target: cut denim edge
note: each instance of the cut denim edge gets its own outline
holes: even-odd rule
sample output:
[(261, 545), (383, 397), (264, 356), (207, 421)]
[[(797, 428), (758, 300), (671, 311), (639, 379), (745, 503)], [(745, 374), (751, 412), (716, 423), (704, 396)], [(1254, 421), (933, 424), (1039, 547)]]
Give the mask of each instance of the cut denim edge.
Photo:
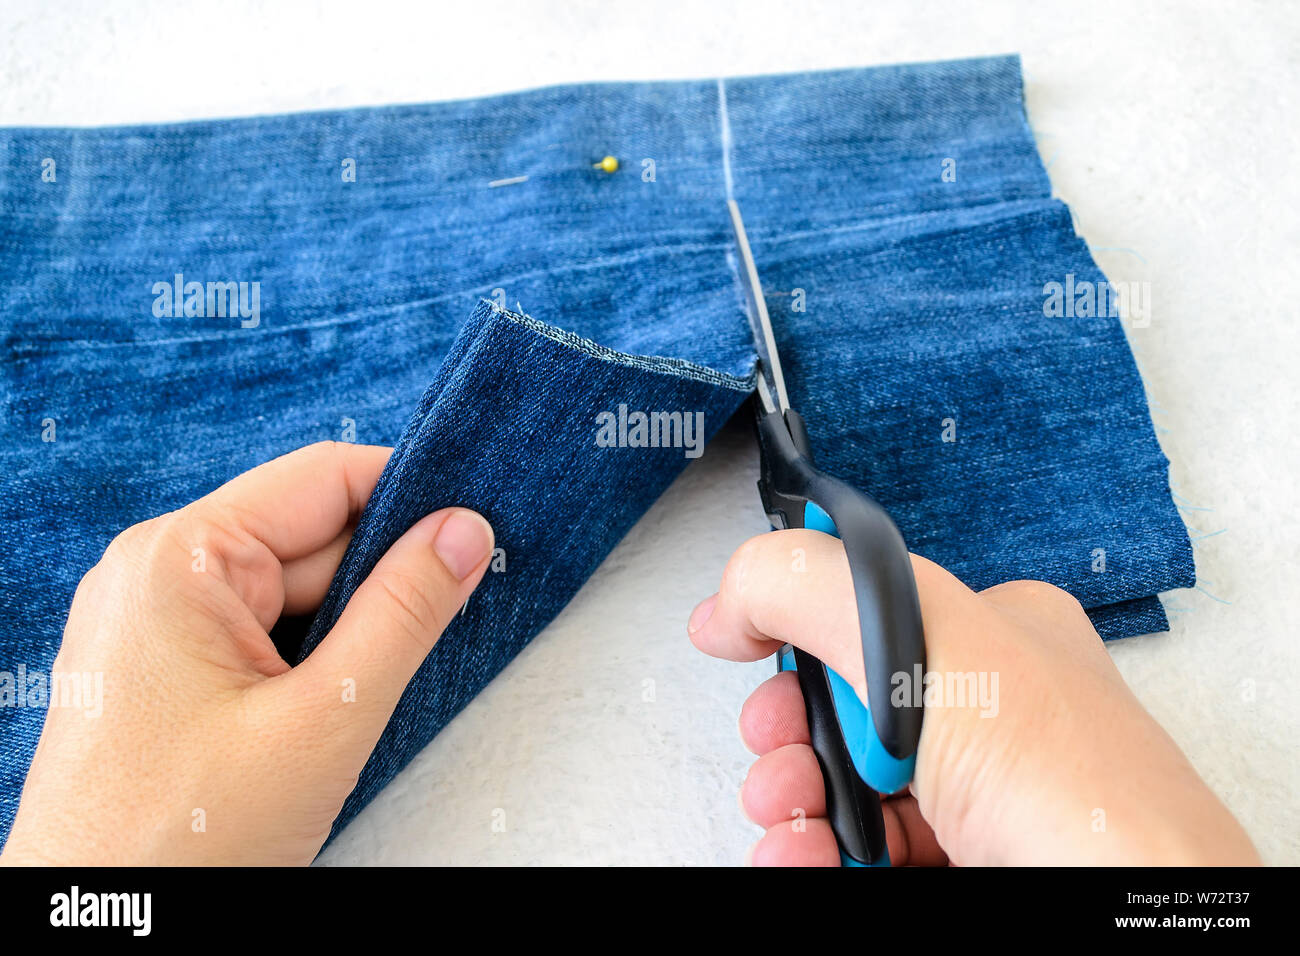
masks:
[[(1108, 641), (1170, 631), (1170, 625), (1161, 595), (1179, 589), (1196, 587), (1198, 572), (1191, 534), (1186, 517), (1179, 508), (1169, 475), (1173, 462), (1160, 439), (1151, 410), (1152, 398), (1146, 377), (1140, 365), (1127, 328), (1121, 321), (1118, 326), (1125, 345), (1124, 352), (1141, 388), (1141, 401), (1145, 420), (1150, 426), (1150, 442), (1165, 465), (1165, 491), (1183, 532), (1183, 540), (1178, 544), (1185, 560), (1173, 588), (1152, 595), (1123, 599), (1108, 604), (1086, 609), (1090, 616), (1104, 614), (1107, 607), (1118, 608), (1122, 605), (1150, 599), (1156, 606), (1148, 609), (1157, 628), (1149, 631), (1135, 630), (1104, 639)], [(1013, 59), (1017, 76), (1016, 93), (1021, 131), (1034, 148), (1037, 170), (1047, 187), (1047, 197), (1058, 203), (1069, 220), (1071, 233), (1080, 248), (1076, 251), (1108, 285), (1112, 282), (1109, 275), (1095, 257), (1093, 248), (1080, 230), (1071, 207), (1063, 198), (1057, 196), (1039, 146), (1038, 139), (1029, 118), (1025, 92), (1028, 81), (1021, 58), (1017, 52), (1006, 56)], [(1134, 624), (1145, 616), (1139, 611), (1134, 616)]]
[[(1116, 320), (1116, 324), (1123, 341), (1122, 360), (1126, 360), (1140, 387), (1141, 416), (1148, 425), (1145, 437), (1154, 453), (1163, 464), (1163, 490), (1183, 537), (1176, 544), (1172, 563), (1178, 566), (1175, 579), (1170, 587), (1161, 592), (1197, 587), (1198, 570), (1195, 551), (1187, 516), (1178, 503), (1170, 475), (1174, 463), (1162, 441), (1152, 414), (1153, 399), (1150, 386), (1134, 350), (1129, 328), (1124, 320)], [(1097, 261), (1091, 246), (1075, 225), (1068, 204), (1062, 205), (1071, 217), (1072, 235), (1078, 246), (1076, 253), (1107, 285), (1112, 284), (1108, 274)], [(1167, 617), (1161, 630), (1166, 632), (1169, 628)], [(1161, 618), (1165, 616), (1161, 603)]]
[(1014, 67), (1021, 88), (1016, 94), (1023, 104), (1024, 71), (1021, 53), (1013, 51), (953, 57), (911, 59), (804, 70), (784, 70), (748, 72), (719, 77), (715, 74), (704, 73), (682, 77), (655, 79), (620, 77), (582, 81), (547, 82), (494, 92), (470, 93), (448, 98), (407, 100), (399, 102), (370, 102), (347, 105), (278, 109), (185, 119), (138, 120), (118, 123), (21, 123), (0, 125), (4, 131), (49, 135), (81, 134), (90, 139), (118, 131), (140, 134), (145, 132), (186, 136), (203, 126), (231, 128), (250, 121), (270, 124), (300, 118), (327, 120), (350, 112), (365, 112), (382, 122), (406, 122), (411, 115), (433, 106), (462, 106), (475, 103), (500, 101), (519, 96), (542, 94), (576, 88), (655, 87), (682, 84), (705, 86), (721, 79), (731, 82), (778, 81), (793, 77), (828, 77), (867, 70), (923, 69), (958, 64), (1003, 64)]
[[(488, 314), (498, 316), (552, 341), (601, 361), (607, 361), (641, 370), (666, 374), (742, 391), (753, 391), (757, 369), (744, 379), (684, 360), (655, 356), (641, 356), (613, 349), (523, 313), (505, 308), (488, 299), (482, 299), (471, 317)], [(1158, 594), (1139, 590), (1135, 593), (1114, 597), (1099, 603), (1083, 605), (1090, 618), (1100, 617), (1097, 626), (1104, 640), (1109, 641), (1169, 631), (1169, 624)], [(1195, 580), (1194, 557), (1175, 587), (1193, 586)], [(1123, 614), (1125, 607), (1134, 609), (1131, 615)], [(1094, 261), (1093, 266), (1101, 276), (1105, 275)], [(1155, 440), (1155, 447), (1163, 455), (1159, 442)], [(1055, 199), (1062, 208), (1069, 208)]]
[(523, 313), (503, 308), (491, 300), (482, 298), (480, 308), (485, 305), (494, 313), (548, 339), (598, 360), (650, 372), (692, 380), (734, 391), (751, 392), (755, 387), (756, 368), (743, 378), (686, 360), (661, 356), (637, 355), (608, 347)]

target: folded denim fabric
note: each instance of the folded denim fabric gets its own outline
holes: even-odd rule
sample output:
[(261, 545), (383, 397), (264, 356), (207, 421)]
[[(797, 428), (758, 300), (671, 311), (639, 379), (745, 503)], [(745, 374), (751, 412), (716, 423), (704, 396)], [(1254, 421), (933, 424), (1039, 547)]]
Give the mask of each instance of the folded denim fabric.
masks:
[[(350, 819), (568, 602), (600, 562), (689, 461), (686, 452), (698, 447), (748, 398), (753, 382), (673, 359), (647, 359), (619, 353), (525, 317), (483, 305), (471, 317), (403, 433), (355, 531), (344, 560), (297, 658), (303, 660), (335, 624), (348, 599), (391, 545), (419, 518), (447, 505), (468, 505), (486, 516), (495, 529), (498, 553), (485, 580), (437, 643), (402, 698), (336, 827)], [(669, 430), (686, 437), (681, 445), (662, 441), (663, 429), (655, 430), (655, 445), (596, 446), (594, 421), (619, 409), (683, 410), (682, 422)]]
[[(890, 510), (911, 547), (979, 587), (1016, 577), (1044, 578), (1077, 594), (1107, 639), (1167, 629), (1157, 593), (1195, 582), (1189, 540), (1173, 504), (1142, 387), (1118, 317), (1046, 310), (1046, 286), (1105, 281), (1048, 184), (1024, 117), (1018, 58), (995, 58), (748, 79), (568, 86), (461, 102), (138, 127), (0, 130), (0, 333), (3, 337), (0, 554), (0, 840), (7, 834), (45, 712), (6, 690), (3, 674), (49, 672), (75, 584), (122, 528), (183, 504), (266, 459), (324, 437), (398, 445), (305, 642), (289, 621), (274, 636), (289, 660), (310, 652), (384, 548), (427, 510), (453, 503), (481, 509), (496, 527), (506, 569), (491, 573), (413, 681), (338, 822), (341, 827), (550, 620), (689, 459), (685, 441), (659, 448), (600, 443), (598, 418), (672, 412), (713, 434), (743, 401), (754, 369), (724, 201), (733, 194), (743, 210), (796, 407), (805, 413), (819, 466), (870, 491)], [(621, 159), (616, 173), (592, 166), (607, 154)]]

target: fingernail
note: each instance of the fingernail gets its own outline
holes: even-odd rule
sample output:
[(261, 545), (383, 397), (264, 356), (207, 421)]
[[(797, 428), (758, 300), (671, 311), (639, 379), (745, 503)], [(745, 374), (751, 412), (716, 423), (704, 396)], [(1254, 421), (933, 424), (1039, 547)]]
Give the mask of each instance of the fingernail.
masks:
[(705, 624), (712, 614), (719, 595), (715, 594), (699, 604), (692, 612), (688, 621), (688, 632), (694, 634)]
[(743, 866), (748, 867), (752, 867), (755, 852), (760, 841), (757, 841), (749, 847), (744, 855)]
[(463, 580), (482, 562), (489, 556), (493, 548), (494, 536), (492, 528), (484, 518), (472, 511), (461, 509), (455, 511), (445, 519), (438, 531), (433, 543), (435, 552), (451, 574), (458, 580)]

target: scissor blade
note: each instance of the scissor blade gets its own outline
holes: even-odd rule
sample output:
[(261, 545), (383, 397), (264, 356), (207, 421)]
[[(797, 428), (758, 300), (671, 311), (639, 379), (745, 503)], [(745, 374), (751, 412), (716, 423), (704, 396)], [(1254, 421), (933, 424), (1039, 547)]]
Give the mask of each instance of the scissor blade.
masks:
[[(761, 285), (736, 200), (728, 200), (728, 207), (738, 249), (740, 279), (745, 292), (748, 317), (760, 361), (759, 369), (764, 381), (759, 389), (760, 396), (769, 411), (778, 409), (783, 413), (790, 407), (774, 336)], [(770, 407), (775, 394), (776, 409)]]

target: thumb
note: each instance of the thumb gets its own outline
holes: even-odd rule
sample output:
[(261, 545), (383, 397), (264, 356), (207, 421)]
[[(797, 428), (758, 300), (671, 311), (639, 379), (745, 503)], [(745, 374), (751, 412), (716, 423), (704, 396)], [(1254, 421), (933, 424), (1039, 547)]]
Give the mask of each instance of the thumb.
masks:
[[(843, 545), (837, 538), (813, 530), (791, 529), (761, 534), (744, 543), (729, 559), (718, 594), (701, 603), (693, 613), (687, 629), (694, 644), (710, 656), (749, 662), (772, 655), (786, 641), (821, 659), (865, 697), (865, 674), (857, 609), (851, 573)], [(942, 567), (914, 554), (911, 559), (924, 621), (928, 656), (934, 661), (936, 648), (957, 621), (969, 615), (976, 596)]]
[(329, 708), (341, 714), (354, 731), (377, 738), (411, 678), (482, 578), (494, 549), (494, 531), (483, 517), (467, 509), (450, 507), (421, 519), (394, 543), (351, 597), (334, 627), (307, 659), (286, 676), (304, 680), (323, 693), (321, 698), (335, 704), (341, 699), (354, 706)]

